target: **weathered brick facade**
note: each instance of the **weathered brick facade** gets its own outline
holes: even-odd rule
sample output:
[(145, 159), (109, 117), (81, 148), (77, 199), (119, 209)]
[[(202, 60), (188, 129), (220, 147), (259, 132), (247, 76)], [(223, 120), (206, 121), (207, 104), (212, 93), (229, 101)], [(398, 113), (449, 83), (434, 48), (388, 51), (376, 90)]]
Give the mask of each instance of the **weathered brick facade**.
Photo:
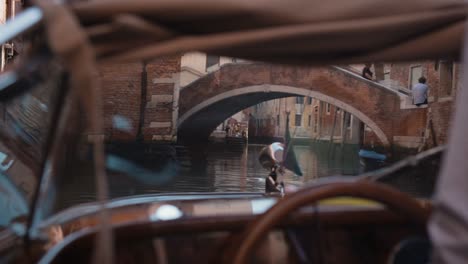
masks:
[[(177, 74), (180, 69), (180, 56), (160, 58), (147, 64), (139, 63), (133, 63), (106, 65), (101, 67), (101, 80), (103, 89), (106, 139), (113, 141), (132, 141), (140, 137), (147, 142), (155, 139), (164, 140), (170, 140), (175, 133), (173, 129), (174, 90), (177, 83)], [(142, 93), (146, 94), (144, 102), (144, 110), (143, 115), (140, 115)], [(122, 118), (126, 121), (123, 128), (117, 124)], [(158, 98), (167, 98), (170, 100), (164, 101), (158, 100)], [(138, 133), (143, 119), (140, 135)]]
[[(428, 72), (429, 85), (430, 89), (428, 95), (434, 99), (429, 101), (430, 115), (430, 119), (433, 123), (428, 125), (428, 141), (429, 145), (438, 144), (444, 144), (447, 142), (448, 132), (450, 127), (451, 119), (455, 103), (456, 94), (458, 89), (459, 81), (459, 65), (454, 64), (453, 80), (452, 87), (448, 87), (440, 82), (440, 72), (436, 71), (434, 63), (426, 65)], [(446, 94), (447, 89), (451, 90), (450, 95)], [(435, 136), (435, 140), (431, 140), (433, 136)]]
[[(428, 120), (421, 133), (425, 133), (426, 147), (443, 144), (447, 141), (447, 138), (457, 90), (459, 82), (459, 64), (453, 64), (453, 76), (451, 76), (451, 86), (441, 82), (442, 62), (426, 61), (420, 62), (401, 64), (392, 64), (390, 72), (391, 78), (398, 81), (404, 87), (411, 88), (409, 83), (411, 76), (410, 67), (421, 66), (422, 70), (422, 75), (426, 77), (429, 88), (428, 94), (429, 100), (428, 108), (429, 116)], [(401, 128), (416, 128), (420, 125), (412, 122), (402, 124)]]
[[(299, 97), (283, 98), (260, 104), (250, 108), (254, 114), (251, 119), (249, 130), (249, 137), (258, 137), (265, 140), (271, 139), (284, 138), (285, 129), (284, 120), (286, 118), (285, 109), (296, 111), (298, 107), (302, 109), (297, 116), (295, 111), (290, 113), (290, 120), (289, 129), (293, 138), (320, 141), (328, 141), (333, 137), (333, 142), (338, 143), (344, 142), (350, 144), (357, 144), (362, 143), (363, 145), (374, 146), (381, 144), (378, 138), (368, 127), (365, 131), (364, 124), (357, 118), (337, 107), (328, 103), (320, 101), (310, 97)], [(301, 117), (301, 121), (297, 122), (297, 117)]]
[[(154, 140), (169, 140), (168, 136), (175, 136), (174, 123), (178, 121), (173, 119), (173, 110), (176, 105), (174, 102), (174, 91), (178, 76), (177, 75), (180, 71), (180, 64), (181, 60), (180, 56), (162, 58), (147, 65), (147, 83), (148, 85), (145, 117), (143, 133), (145, 141)], [(157, 97), (163, 98), (165, 95), (168, 100), (164, 101), (158, 101)], [(162, 126), (165, 124), (169, 124), (169, 126)], [(167, 81), (162, 80), (157, 79), (167, 79)], [(158, 136), (163, 136), (164, 138), (156, 137)], [(156, 124), (163, 124), (161, 125), (154, 125)]]
[[(104, 103), (104, 111), (105, 133), (108, 138), (114, 140), (126, 140), (135, 139), (137, 135), (141, 97), (141, 73), (143, 68), (141, 63), (130, 63), (126, 64), (118, 64), (102, 66), (101, 69), (101, 84), (103, 89)], [(126, 131), (113, 128), (113, 118), (117, 115), (119, 115), (129, 119), (130, 125), (130, 129)]]

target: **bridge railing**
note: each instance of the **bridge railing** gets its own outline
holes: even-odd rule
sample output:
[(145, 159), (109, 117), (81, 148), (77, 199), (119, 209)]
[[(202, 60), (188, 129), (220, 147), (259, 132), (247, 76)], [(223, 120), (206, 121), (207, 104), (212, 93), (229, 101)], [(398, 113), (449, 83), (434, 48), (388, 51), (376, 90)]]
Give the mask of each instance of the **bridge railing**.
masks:
[[(374, 81), (364, 78), (358, 73), (350, 67), (342, 66), (331, 66), (334, 68), (347, 74), (349, 74), (356, 78), (358, 78), (365, 82), (368, 82), (381, 87), (381, 88), (395, 92), (400, 96), (411, 96), (411, 91), (408, 89), (402, 86), (395, 80), (390, 79), (379, 81)], [(246, 60), (237, 60), (236, 62), (234, 59), (232, 63), (237, 63), (235, 64), (243, 63), (245, 64), (254, 63), (254, 62)]]
[(392, 79), (389, 79), (385, 80), (377, 81), (381, 84), (391, 88), (402, 92), (409, 95), (411, 94), (411, 90), (408, 89), (402, 86), (401, 85), (398, 81)]
[(397, 81), (389, 79), (390, 80), (375, 81), (367, 79), (363, 77), (358, 73), (354, 70), (349, 67), (343, 66), (332, 66), (333, 68), (337, 70), (345, 73), (359, 79), (364, 82), (378, 86), (382, 88), (396, 93), (400, 96), (411, 96), (411, 92), (410, 90), (406, 88), (401, 86)]
[[(388, 90), (397, 94), (398, 96), (405, 97), (411, 96), (411, 91), (406, 88), (401, 86), (397, 81), (393, 80), (389, 80), (375, 81), (364, 78), (354, 69), (350, 67), (344, 66), (332, 66), (334, 69), (344, 73), (360, 80), (379, 87), (383, 89)], [(197, 72), (189, 66), (184, 66), (182, 70), (192, 75), (190, 83), (201, 77), (214, 71), (218, 70), (222, 67), (231, 64), (247, 64), (256, 63), (251, 61), (245, 60), (233, 60), (232, 62), (221, 65), (218, 64), (213, 66), (210, 70), (205, 73)]]

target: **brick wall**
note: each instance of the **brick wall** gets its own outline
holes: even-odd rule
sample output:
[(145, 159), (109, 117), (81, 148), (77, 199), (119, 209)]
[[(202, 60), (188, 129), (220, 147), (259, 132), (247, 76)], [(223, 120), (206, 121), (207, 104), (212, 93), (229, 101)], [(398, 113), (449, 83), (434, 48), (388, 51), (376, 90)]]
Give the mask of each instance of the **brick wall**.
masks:
[[(148, 91), (146, 97), (148, 102), (154, 101), (154, 96), (159, 96), (163, 95), (174, 96), (174, 87), (175, 83), (171, 82), (171, 80), (167, 80), (168, 83), (160, 83), (153, 81), (156, 79), (172, 79), (176, 73), (180, 72), (180, 67), (181, 57), (177, 56), (169, 57), (162, 58), (147, 65), (147, 74)], [(146, 108), (143, 134), (145, 141), (153, 140), (153, 135), (159, 135), (164, 136), (172, 134), (173, 123), (172, 116), (175, 104), (174, 105), (173, 98), (164, 102), (152, 104)], [(162, 127), (156, 127), (152, 126), (152, 122), (157, 122), (161, 124), (167, 123), (170, 126)]]
[(379, 146), (379, 140), (376, 135), (372, 131), (364, 130), (363, 140), (362, 144), (365, 148), (369, 148), (371, 149), (375, 147), (375, 146)]
[[(140, 120), (140, 115), (141, 99), (144, 82), (142, 82), (144, 66), (143, 63), (126, 63), (101, 66), (100, 71), (103, 90), (104, 101), (105, 129), (106, 138), (111, 141), (131, 141), (137, 139)], [(145, 141), (151, 141), (154, 135), (165, 135), (173, 133), (172, 128), (173, 105), (172, 101), (164, 104), (150, 104), (156, 95), (170, 95), (172, 99), (174, 91), (174, 83), (169, 83), (163, 84), (154, 82), (155, 79), (162, 78), (173, 79), (173, 74), (177, 74), (180, 70), (180, 56), (161, 58), (146, 65), (146, 95), (144, 117), (144, 125), (142, 131), (142, 135)], [(151, 122), (169, 122), (169, 127), (151, 127)]]
[[(432, 127), (429, 127), (429, 129), (434, 131), (436, 136), (436, 144), (443, 144), (447, 142), (448, 133), (455, 104), (455, 98), (457, 93), (459, 82), (459, 73), (460, 65), (455, 63), (454, 68), (453, 86), (451, 94), (447, 95), (444, 91), (448, 88), (443, 86), (439, 81), (439, 74), (432, 66), (430, 71), (433, 77), (437, 77), (437, 81), (432, 84), (433, 89), (431, 94), (429, 95), (434, 97), (433, 101), (429, 103), (429, 105), (431, 112), (431, 119), (433, 123)], [(432, 143), (432, 139), (428, 142)], [(433, 136), (431, 132), (430, 137)]]
[[(327, 103), (323, 103), (323, 107), (322, 110), (319, 110), (321, 114), (321, 119), (320, 116), (321, 122), (319, 125), (319, 131), (320, 137), (330, 137), (333, 131), (334, 137), (338, 136), (342, 136), (342, 121), (343, 123), (342, 116), (342, 111), (336, 113), (336, 107), (331, 105), (330, 106), (330, 112), (327, 112)], [(335, 126), (334, 131), (333, 130), (333, 125), (335, 122)], [(336, 121), (335, 118), (335, 114), (336, 116)]]
[[(104, 115), (105, 133), (107, 138), (113, 140), (132, 140), (136, 138), (139, 121), (139, 114), (141, 99), (141, 83), (142, 63), (129, 63), (127, 64), (117, 64), (102, 66), (100, 70), (101, 78), (101, 84), (103, 88), (104, 104)], [(116, 116), (120, 116), (128, 120), (130, 126), (128, 130), (124, 130), (114, 129), (113, 120)]]
[[(409, 80), (410, 68), (413, 65), (422, 65), (422, 75), (426, 77), (429, 88), (428, 94), (429, 100), (429, 119), (424, 127), (414, 124), (414, 116), (406, 123), (403, 119), (403, 123), (399, 126), (399, 130), (405, 129), (409, 129), (425, 135), (428, 147), (434, 146), (433, 136), (435, 136), (435, 140), (438, 145), (443, 144), (447, 141), (448, 132), (455, 98), (459, 81), (459, 65), (455, 64), (454, 68), (453, 87), (451, 95), (447, 95), (444, 91), (448, 88), (443, 86), (440, 81), (440, 62), (438, 65), (433, 61), (425, 61), (421, 62), (400, 64), (391, 64), (391, 78), (400, 82), (403, 86), (408, 87)], [(421, 115), (420, 120), (425, 119)]]
[(403, 87), (408, 88), (409, 86), (409, 69), (410, 65), (408, 64), (403, 64), (397, 63), (399, 64), (391, 64), (390, 67), (390, 79), (398, 81), (399, 84)]

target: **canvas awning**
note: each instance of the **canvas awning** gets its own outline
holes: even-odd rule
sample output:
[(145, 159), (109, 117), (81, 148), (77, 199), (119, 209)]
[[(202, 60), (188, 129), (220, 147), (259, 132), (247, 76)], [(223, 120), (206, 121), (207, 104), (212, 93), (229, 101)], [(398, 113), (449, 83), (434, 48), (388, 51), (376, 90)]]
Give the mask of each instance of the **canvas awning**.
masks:
[(272, 62), (316, 64), (332, 64), (369, 61), (403, 61), (444, 57), (459, 58), (467, 7), (463, 0), (415, 0), (409, 1), (397, 0), (393, 1), (381, 0), (290, 0), (286, 1), (282, 0), (200, 0), (196, 1), (176, 0), (95, 0), (75, 3), (70, 7), (85, 27), (99, 59), (103, 61), (133, 61), (197, 50), (220, 55)]

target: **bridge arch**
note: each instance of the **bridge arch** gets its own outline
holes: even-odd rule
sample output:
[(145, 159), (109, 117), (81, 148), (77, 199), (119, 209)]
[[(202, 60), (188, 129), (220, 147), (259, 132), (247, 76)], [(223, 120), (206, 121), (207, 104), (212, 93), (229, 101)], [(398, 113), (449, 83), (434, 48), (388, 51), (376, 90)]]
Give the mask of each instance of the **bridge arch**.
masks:
[(260, 63), (241, 63), (223, 65), (220, 69), (202, 77), (194, 82), (180, 89), (180, 93), (178, 105), (178, 140), (188, 139), (192, 141), (207, 138), (214, 128), (228, 117), (246, 108), (262, 102), (278, 98), (301, 95), (314, 97), (337, 106), (352, 114), (372, 128), (384, 145), (396, 144), (403, 146), (404, 141), (420, 141), (426, 122), (427, 114), (425, 109), (415, 107), (409, 108), (402, 104), (408, 96), (399, 92), (340, 68), (332, 66), (326, 67), (310, 67), (275, 65)]
[[(271, 95), (275, 98), (281, 98), (295, 96), (305, 96), (312, 97), (319, 100), (336, 106), (353, 115), (372, 129), (384, 146), (388, 146), (390, 143), (388, 138), (380, 127), (369, 116), (352, 106), (344, 102), (320, 92), (308, 89), (283, 85), (265, 84), (238, 88), (216, 95), (206, 100), (187, 111), (179, 119), (178, 124), (178, 128), (182, 135), (185, 135), (184, 130), (191, 130), (197, 128), (186, 125), (187, 121), (192, 119), (195, 124), (199, 123), (202, 120), (208, 118), (203, 116), (205, 114), (212, 113), (212, 111), (205, 111), (208, 109), (213, 108), (214, 105), (221, 103), (227, 104), (230, 99), (238, 100), (241, 98), (247, 98), (254, 95), (268, 94), (270, 96), (264, 96), (265, 99), (252, 103), (245, 108), (249, 107), (261, 102), (271, 100)], [(204, 121), (205, 126), (209, 127), (210, 132), (217, 126), (220, 124), (219, 119), (212, 119), (209, 125)], [(233, 114), (233, 111), (228, 111), (225, 115), (221, 122)]]

